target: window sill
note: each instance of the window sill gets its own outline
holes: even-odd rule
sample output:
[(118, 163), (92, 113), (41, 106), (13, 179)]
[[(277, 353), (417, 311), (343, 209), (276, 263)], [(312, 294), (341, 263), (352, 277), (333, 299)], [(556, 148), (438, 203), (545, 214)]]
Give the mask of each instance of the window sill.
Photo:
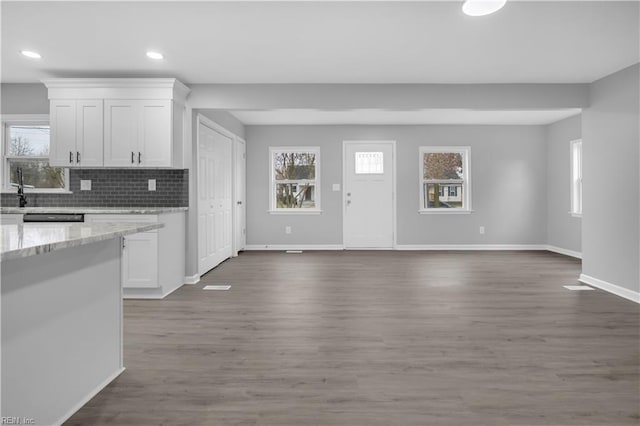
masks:
[(569, 212), (569, 215), (575, 218), (582, 218), (582, 213), (579, 213)]
[(322, 210), (316, 209), (291, 209), (287, 210), (283, 209), (277, 210), (268, 210), (268, 214), (281, 215), (320, 215), (322, 212)]
[(419, 210), (419, 214), (423, 215), (440, 214), (446, 214), (444, 215), (451, 214), (455, 215), (464, 214), (470, 214), (474, 212), (473, 210), (461, 209), (439, 209), (431, 208), (433, 209), (425, 210)]

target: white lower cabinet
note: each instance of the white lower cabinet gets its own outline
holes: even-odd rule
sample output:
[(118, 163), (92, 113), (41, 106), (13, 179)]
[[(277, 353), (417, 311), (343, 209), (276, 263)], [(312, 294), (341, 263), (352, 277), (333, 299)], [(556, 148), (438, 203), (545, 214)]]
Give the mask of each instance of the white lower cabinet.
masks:
[(159, 287), (158, 274), (158, 232), (145, 232), (126, 236), (124, 237), (122, 255), (122, 284), (123, 288), (155, 288)]
[(124, 298), (162, 298), (184, 284), (185, 260), (185, 213), (181, 211), (154, 215), (140, 214), (85, 214), (85, 222), (114, 222), (118, 223), (129, 222), (161, 222), (164, 226), (157, 230), (130, 235), (123, 238), (123, 243), (121, 263), (121, 280)]
[(4, 225), (17, 224), (22, 224), (23, 222), (23, 215), (21, 214), (3, 214), (1, 215), (0, 216), (0, 223)]

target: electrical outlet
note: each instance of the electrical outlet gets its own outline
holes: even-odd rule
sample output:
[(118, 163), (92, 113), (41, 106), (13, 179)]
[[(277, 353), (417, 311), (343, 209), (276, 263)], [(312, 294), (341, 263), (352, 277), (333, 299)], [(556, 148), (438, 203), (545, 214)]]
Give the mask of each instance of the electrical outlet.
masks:
[(90, 191), (91, 189), (91, 180), (82, 180), (81, 178), (80, 183), (80, 190), (83, 191)]
[(484, 226), (480, 226), (479, 229), (479, 233), (481, 234), (485, 234), (485, 228)]
[(292, 229), (291, 226), (286, 226), (285, 229), (285, 234), (290, 234), (292, 233)]
[(154, 179), (149, 179), (148, 182), (148, 190), (151, 191), (156, 191), (156, 180)]
[(340, 184), (338, 183), (334, 183), (332, 186), (332, 190), (335, 191), (340, 191)]

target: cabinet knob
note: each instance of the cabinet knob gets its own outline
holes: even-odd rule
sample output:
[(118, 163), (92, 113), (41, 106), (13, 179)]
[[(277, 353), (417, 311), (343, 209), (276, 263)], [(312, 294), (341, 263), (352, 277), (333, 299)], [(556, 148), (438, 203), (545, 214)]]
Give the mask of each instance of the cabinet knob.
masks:
[(76, 153), (76, 162), (79, 163), (80, 163), (80, 155), (79, 151), (77, 152)]
[(138, 164), (142, 163), (141, 162), (141, 152), (138, 152)]
[(131, 152), (131, 163), (134, 164), (135, 160), (134, 161), (135, 153), (133, 152)]
[(69, 163), (72, 164), (73, 162), (73, 153), (71, 150), (69, 153)]

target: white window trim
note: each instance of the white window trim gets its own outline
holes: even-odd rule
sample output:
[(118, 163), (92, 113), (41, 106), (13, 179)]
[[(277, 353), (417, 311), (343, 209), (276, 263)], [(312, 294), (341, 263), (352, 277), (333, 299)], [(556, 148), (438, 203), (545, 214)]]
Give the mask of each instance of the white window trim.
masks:
[[(7, 126), (14, 124), (45, 124), (50, 125), (50, 118), (48, 114), (4, 114), (0, 116), (1, 126), (1, 136), (0, 146), (2, 157), (2, 161), (0, 161), (0, 175), (2, 178), (2, 183), (0, 189), (0, 193), (6, 193), (13, 194), (17, 192), (17, 188), (9, 185), (10, 180), (8, 162), (9, 158), (17, 158), (7, 156), (7, 141), (8, 131)], [(59, 194), (72, 193), (69, 189), (69, 168), (64, 168), (65, 178), (65, 187), (57, 189), (35, 188), (24, 188), (25, 194), (36, 194), (40, 193), (45, 194)], [(48, 159), (48, 157), (33, 157), (33, 159)]]
[[(583, 175), (583, 148), (582, 139), (571, 140), (569, 144), (570, 170), (569, 176), (570, 184), (570, 209), (569, 213), (572, 217), (581, 218), (582, 216), (583, 191), (582, 187)], [(580, 186), (580, 200), (581, 208), (579, 212), (576, 207), (575, 203), (575, 194), (576, 186), (574, 182), (574, 153), (578, 144), (580, 147)]]
[[(277, 214), (310, 215), (316, 215), (321, 213), (321, 184), (320, 173), (321, 163), (319, 146), (274, 146), (269, 148), (269, 164), (270, 177), (269, 182), (270, 186), (269, 193), (269, 208), (268, 212), (271, 214)], [(315, 208), (276, 208), (275, 203), (275, 173), (273, 157), (276, 152), (289, 152), (311, 153), (315, 154)]]
[[(471, 146), (420, 146), (419, 149), (419, 203), (419, 214), (469, 214), (473, 212), (471, 204), (471, 171), (470, 166)], [(460, 153), (463, 157), (463, 171), (464, 175), (463, 182), (463, 202), (464, 208), (425, 208), (424, 191), (424, 178), (423, 161), (425, 153)]]

